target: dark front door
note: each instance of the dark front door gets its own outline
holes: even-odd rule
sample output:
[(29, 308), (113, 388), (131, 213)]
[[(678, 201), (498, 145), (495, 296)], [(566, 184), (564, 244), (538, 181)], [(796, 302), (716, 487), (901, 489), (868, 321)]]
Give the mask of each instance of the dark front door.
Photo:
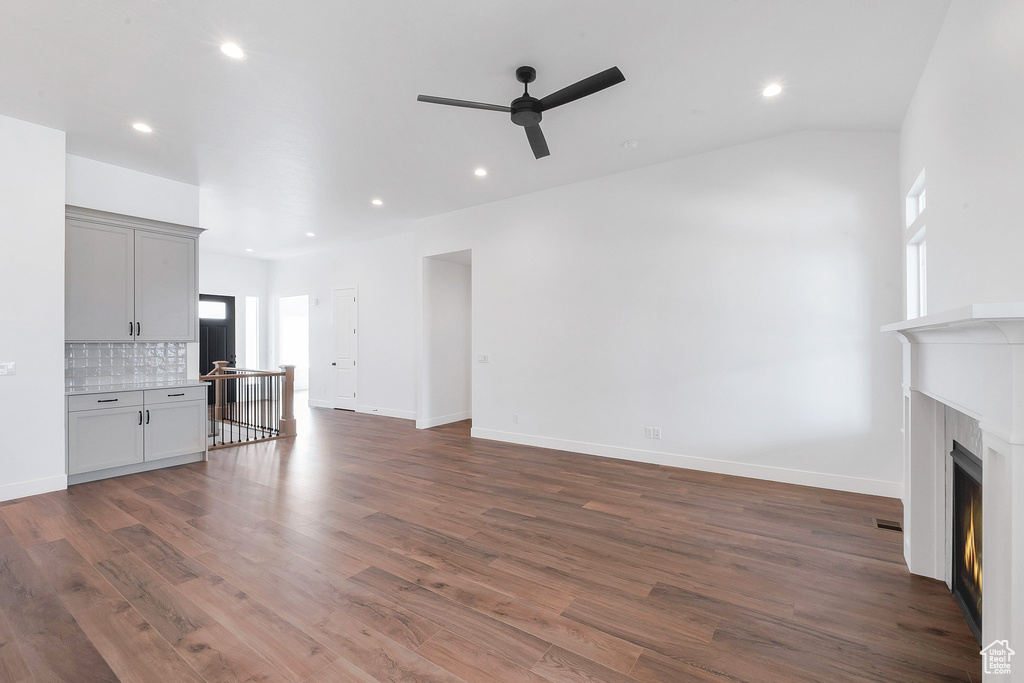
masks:
[[(213, 361), (226, 360), (231, 368), (236, 366), (235, 340), (235, 298), (229, 296), (200, 295), (200, 340), (199, 345), (200, 375), (208, 374), (214, 369)], [(209, 402), (213, 404), (214, 394), (211, 390)], [(234, 383), (228, 381), (228, 386)]]

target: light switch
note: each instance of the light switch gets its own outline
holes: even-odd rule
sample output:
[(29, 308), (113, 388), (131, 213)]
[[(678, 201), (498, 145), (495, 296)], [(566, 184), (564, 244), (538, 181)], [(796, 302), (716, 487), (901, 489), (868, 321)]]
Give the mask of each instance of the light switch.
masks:
[(490, 362), (488, 354), (479, 354), (477, 360), (478, 363), (488, 363)]
[(16, 362), (0, 362), (0, 376), (7, 375), (12, 375), (16, 374)]

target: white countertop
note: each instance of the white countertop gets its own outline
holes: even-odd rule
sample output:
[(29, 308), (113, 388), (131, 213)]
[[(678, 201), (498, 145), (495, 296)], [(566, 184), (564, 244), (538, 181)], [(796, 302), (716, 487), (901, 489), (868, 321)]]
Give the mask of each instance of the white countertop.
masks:
[(205, 386), (208, 384), (197, 379), (190, 379), (186, 380), (171, 380), (159, 382), (133, 383), (109, 384), (94, 386), (66, 388), (65, 395), (74, 395), (93, 394), (126, 391), (136, 391), (152, 389), (162, 389), (201, 386)]

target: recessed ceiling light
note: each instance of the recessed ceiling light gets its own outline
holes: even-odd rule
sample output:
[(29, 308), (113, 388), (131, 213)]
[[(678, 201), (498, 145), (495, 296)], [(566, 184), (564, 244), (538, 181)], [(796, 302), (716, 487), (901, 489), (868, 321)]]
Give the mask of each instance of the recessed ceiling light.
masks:
[(153, 129), (145, 123), (141, 122), (132, 123), (132, 127), (137, 131), (145, 133), (151, 133)]
[(487, 170), (483, 168), (479, 168), (475, 169), (474, 174), (479, 177), (483, 177), (487, 175)]
[(773, 97), (781, 93), (782, 89), (781, 85), (777, 83), (774, 83), (767, 86), (763, 91), (763, 95), (766, 97)]
[(221, 45), (220, 49), (223, 54), (233, 59), (240, 60), (245, 59), (245, 52), (236, 44), (228, 42)]
[(307, 237), (314, 237), (316, 236), (315, 233), (311, 232), (307, 232), (305, 233)]
[(374, 198), (371, 203), (376, 206), (380, 206), (384, 203), (381, 199), (377, 198)]
[(248, 252), (252, 252), (255, 250), (251, 248), (246, 248), (245, 251)]

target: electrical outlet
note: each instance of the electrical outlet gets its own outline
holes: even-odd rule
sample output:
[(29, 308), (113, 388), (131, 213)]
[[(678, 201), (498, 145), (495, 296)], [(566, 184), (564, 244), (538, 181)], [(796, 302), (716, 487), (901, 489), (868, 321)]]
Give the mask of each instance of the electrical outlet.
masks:
[(513, 416), (513, 423), (519, 423), (520, 419), (520, 417), (518, 413), (514, 413)]
[(16, 362), (0, 362), (0, 376), (5, 375), (12, 375), (16, 374)]
[(644, 427), (644, 434), (645, 438), (653, 438), (653, 428), (651, 427)]
[(659, 441), (662, 437), (662, 432), (661, 428), (657, 427), (653, 427), (653, 438), (655, 439), (659, 439)]

